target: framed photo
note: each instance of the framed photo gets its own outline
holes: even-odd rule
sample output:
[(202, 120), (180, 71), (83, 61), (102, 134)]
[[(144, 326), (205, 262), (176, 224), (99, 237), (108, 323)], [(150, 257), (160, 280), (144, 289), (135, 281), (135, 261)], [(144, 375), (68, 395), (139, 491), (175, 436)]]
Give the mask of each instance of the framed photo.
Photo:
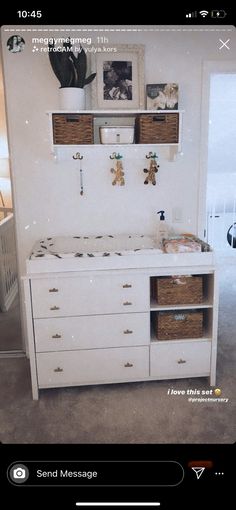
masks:
[(164, 84), (147, 84), (146, 89), (147, 109), (156, 110), (178, 110), (178, 84), (174, 83), (166, 83)]
[(93, 72), (96, 72), (96, 77), (92, 84), (92, 109), (144, 109), (144, 46), (140, 45), (114, 45), (115, 51), (111, 53), (106, 52), (94, 54), (92, 64)]

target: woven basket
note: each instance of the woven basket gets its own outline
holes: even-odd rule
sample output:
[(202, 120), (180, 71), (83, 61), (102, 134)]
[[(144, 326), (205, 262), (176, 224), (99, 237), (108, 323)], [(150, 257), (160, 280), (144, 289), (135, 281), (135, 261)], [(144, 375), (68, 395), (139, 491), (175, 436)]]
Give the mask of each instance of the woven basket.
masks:
[(53, 130), (53, 138), (54, 144), (66, 145), (93, 144), (93, 116), (89, 114), (85, 114), (81, 115), (77, 114), (52, 114)]
[(169, 340), (191, 338), (201, 338), (203, 335), (203, 311), (201, 310), (192, 311), (186, 310), (181, 310), (181, 312), (172, 311), (158, 312), (155, 316), (155, 326), (156, 336), (158, 340)]
[(177, 276), (175, 277), (162, 277), (154, 278), (152, 289), (153, 290), (152, 297), (156, 300), (159, 305), (164, 305), (198, 304), (202, 303), (203, 297), (203, 276)]
[(158, 113), (156, 114), (141, 114), (136, 117), (135, 130), (136, 128), (136, 143), (178, 143), (179, 139), (179, 113)]

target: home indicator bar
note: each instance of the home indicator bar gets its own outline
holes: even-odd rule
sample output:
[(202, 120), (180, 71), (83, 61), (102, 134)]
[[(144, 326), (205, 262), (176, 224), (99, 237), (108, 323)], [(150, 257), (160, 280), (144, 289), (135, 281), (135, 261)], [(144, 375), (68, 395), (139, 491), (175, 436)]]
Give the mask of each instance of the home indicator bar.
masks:
[(160, 506), (160, 502), (78, 502), (77, 501), (76, 506), (89, 507), (107, 507), (111, 506), (116, 507), (120, 507), (124, 506), (129, 507), (155, 507)]

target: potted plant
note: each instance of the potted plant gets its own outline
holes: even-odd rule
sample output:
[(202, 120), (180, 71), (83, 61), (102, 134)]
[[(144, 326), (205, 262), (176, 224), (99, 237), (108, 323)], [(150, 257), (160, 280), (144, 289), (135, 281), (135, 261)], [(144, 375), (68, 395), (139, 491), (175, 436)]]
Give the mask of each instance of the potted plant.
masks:
[(92, 82), (97, 73), (93, 73), (86, 77), (87, 71), (87, 57), (85, 52), (81, 45), (77, 57), (73, 52), (71, 42), (70, 41), (63, 44), (63, 48), (59, 51), (55, 49), (55, 41), (49, 45), (49, 57), (52, 68), (56, 76), (60, 83), (59, 95), (61, 108), (70, 110), (72, 109), (81, 110), (85, 109), (85, 95), (84, 86)]

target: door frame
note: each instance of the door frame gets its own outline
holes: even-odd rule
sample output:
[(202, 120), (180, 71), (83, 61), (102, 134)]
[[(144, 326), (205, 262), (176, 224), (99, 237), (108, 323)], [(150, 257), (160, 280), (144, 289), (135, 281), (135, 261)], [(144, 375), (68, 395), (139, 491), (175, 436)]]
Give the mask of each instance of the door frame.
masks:
[(207, 206), (206, 202), (207, 196), (207, 184), (208, 162), (208, 149), (209, 127), (209, 115), (210, 83), (211, 74), (226, 74), (230, 73), (232, 74), (236, 73), (236, 60), (211, 60), (209, 61), (203, 61), (202, 70), (202, 91), (201, 114), (201, 125), (200, 148), (200, 155), (199, 160), (200, 164), (199, 173), (199, 182), (198, 205), (198, 220), (197, 224), (198, 232), (198, 236), (203, 239), (206, 239), (207, 227)]

